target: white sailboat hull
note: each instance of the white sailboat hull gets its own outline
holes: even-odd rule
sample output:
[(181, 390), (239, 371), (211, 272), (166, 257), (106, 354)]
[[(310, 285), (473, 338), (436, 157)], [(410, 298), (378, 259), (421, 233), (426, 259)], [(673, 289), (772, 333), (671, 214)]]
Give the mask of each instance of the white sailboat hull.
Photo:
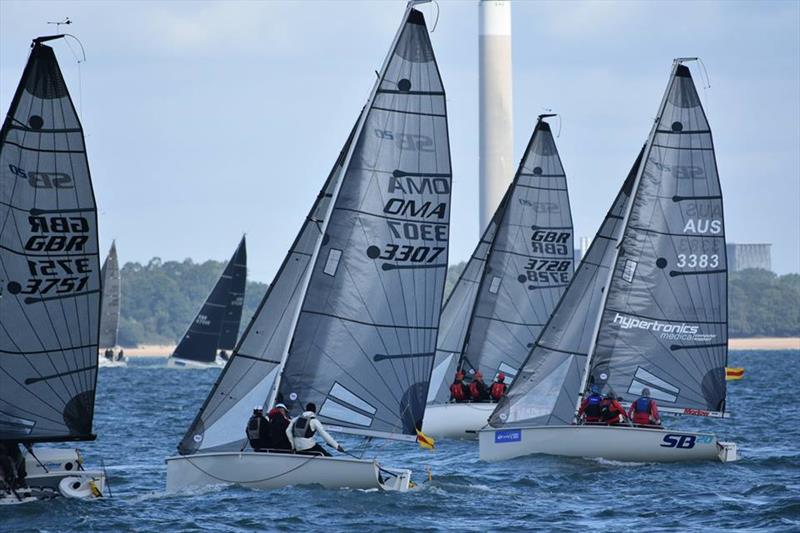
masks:
[(423, 432), (427, 435), (434, 438), (477, 439), (479, 431), (487, 426), (488, 419), (497, 405), (493, 403), (449, 403), (445, 404), (427, 404), (423, 424)]
[(127, 359), (111, 361), (102, 356), (101, 355), (98, 361), (98, 366), (101, 367), (111, 368), (128, 367)]
[(40, 448), (35, 451), (36, 459), (28, 453), (25, 458), (27, 475), (26, 480), (27, 488), (17, 490), (18, 498), (12, 494), (3, 496), (2, 503), (16, 503), (61, 497), (81, 499), (92, 499), (100, 497), (105, 494), (106, 486), (106, 480), (105, 473), (100, 470), (84, 470), (81, 465), (82, 461), (76, 449), (46, 448)]
[(224, 366), (224, 362), (217, 360), (210, 363), (205, 363), (171, 356), (168, 358), (167, 365), (168, 368), (190, 369), (199, 369), (220, 368)]
[[(219, 452), (167, 457), (167, 493), (220, 484), (232, 484), (255, 489), (273, 489), (296, 485), (320, 485), (326, 488), (377, 489), (397, 491), (407, 491), (410, 485), (411, 470), (383, 468), (383, 482), (381, 482), (379, 466), (375, 460), (362, 460), (338, 457), (311, 456), (288, 453), (241, 452)], [(388, 475), (386, 471), (393, 473), (395, 477)]]
[(624, 426), (574, 426), (544, 426), (538, 427), (482, 430), (479, 435), (480, 447), (480, 459), (486, 461), (500, 461), (533, 454), (543, 454), (560, 456), (594, 458), (632, 462), (735, 461), (737, 456), (735, 443), (721, 443), (714, 434), (662, 429), (636, 428)]

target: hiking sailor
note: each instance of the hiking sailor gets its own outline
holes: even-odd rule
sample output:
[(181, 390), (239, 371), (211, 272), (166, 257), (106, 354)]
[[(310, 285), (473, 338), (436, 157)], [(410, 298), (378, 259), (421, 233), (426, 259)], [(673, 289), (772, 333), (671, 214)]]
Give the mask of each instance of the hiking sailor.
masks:
[(469, 388), (464, 382), (465, 373), (460, 370), (456, 372), (454, 381), (450, 387), (450, 402), (462, 403), (468, 401), (470, 393)]
[(345, 454), (344, 450), (324, 428), (322, 424), (316, 417), (316, 405), (313, 403), (308, 403), (303, 414), (293, 419), (286, 430), (286, 434), (294, 450), (298, 453), (302, 454), (332, 456), (316, 442), (316, 434), (319, 433), (328, 445)]
[(502, 397), (507, 393), (508, 386), (505, 382), (505, 375), (503, 372), (499, 372), (496, 377), (491, 386), (490, 390), (490, 394), (491, 400), (495, 402), (499, 402)]
[(620, 397), (615, 397), (614, 393), (609, 393), (601, 402), (601, 416), (602, 422), (608, 425), (618, 425), (628, 418), (623, 407), (619, 402), (622, 398)]
[(601, 422), (602, 418), (602, 405), (603, 398), (597, 385), (592, 385), (590, 390), (591, 394), (583, 400), (578, 411), (578, 419), (587, 424), (596, 424)]
[(473, 402), (485, 402), (489, 400), (489, 391), (483, 380), (483, 376), (480, 371), (476, 371), (474, 375), (473, 380), (469, 386), (470, 397)]
[(661, 427), (661, 421), (655, 401), (650, 396), (650, 389), (646, 387), (641, 392), (642, 396), (632, 403), (629, 409), (628, 414), (634, 424), (641, 426)]
[(292, 451), (292, 445), (287, 435), (286, 431), (291, 422), (287, 415), (287, 407), (282, 403), (277, 403), (274, 408), (269, 411), (268, 415), (270, 431), (271, 449), (278, 451)]
[(250, 445), (254, 451), (259, 451), (266, 450), (271, 447), (270, 430), (270, 423), (268, 419), (263, 416), (263, 407), (257, 406), (253, 409), (253, 413), (248, 422), (246, 430), (246, 434)]

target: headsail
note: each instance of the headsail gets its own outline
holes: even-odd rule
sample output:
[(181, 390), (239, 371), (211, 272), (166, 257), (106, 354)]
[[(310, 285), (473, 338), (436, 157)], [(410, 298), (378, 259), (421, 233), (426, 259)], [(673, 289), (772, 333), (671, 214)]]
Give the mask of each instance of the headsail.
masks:
[(436, 375), (437, 401), (444, 402), (449, 398), (447, 383), (456, 367), (472, 373), (478, 370), (491, 378), (503, 371), (510, 379), (514, 377), (572, 277), (573, 271), (573, 229), (565, 175), (550, 127), (543, 117), (538, 120), (516, 174), (457, 286), (443, 311), (436, 365)]
[(217, 348), (223, 328), (223, 323), (231, 300), (236, 296), (231, 294), (235, 275), (242, 275), (241, 263), (237, 263), (243, 251), (242, 243), (240, 243), (206, 300), (174, 351), (172, 357), (206, 363), (212, 363), (216, 360)]
[(111, 247), (101, 269), (102, 289), (99, 345), (100, 350), (112, 349), (118, 345), (118, 334), (120, 314), (121, 282), (120, 272), (115, 241), (112, 241)]
[(226, 272), (231, 278), (222, 325), (222, 330), (218, 342), (217, 348), (221, 350), (233, 350), (237, 344), (245, 295), (247, 272), (247, 262), (246, 239), (244, 235), (238, 247), (226, 268)]
[(0, 440), (34, 441), (91, 440), (98, 357), (100, 290), (96, 207), (84, 144), (83, 130), (52, 48), (41, 43), (61, 36), (36, 39), (0, 135), (0, 318)]
[(302, 287), (312, 255), (322, 237), (321, 223), (329, 210), (331, 197), (341, 176), (342, 166), (351, 144), (354, 127), (290, 249), (234, 352), (179, 446), (179, 452), (183, 455), (212, 450), (231, 451), (240, 450), (244, 442), (243, 428), (254, 406), (265, 403), (274, 385), (280, 362), (302, 294)]
[(642, 157), (641, 152), (601, 225), (585, 256), (579, 265), (572, 280), (522, 367), (506, 398), (501, 400), (489, 421), (493, 427), (531, 425), (568, 424), (572, 421), (588, 354), (591, 347), (596, 319), (601, 310), (603, 295), (616, 253), (616, 247), (623, 230), (623, 220)]
[(727, 359), (727, 269), (722, 198), (710, 128), (688, 68), (677, 60), (650, 139), (602, 316), (588, 380), (630, 400), (635, 399), (646, 386), (662, 410), (677, 410), (691, 414), (719, 414), (724, 411), (726, 394), (725, 370)]
[(409, 7), (359, 125), (317, 256), (283, 370), (277, 397), (297, 413), (305, 402), (316, 402), (321, 419), (343, 431), (397, 438), (414, 435), (422, 421), (434, 355), (448, 256), (451, 173), (445, 95), (422, 12)]

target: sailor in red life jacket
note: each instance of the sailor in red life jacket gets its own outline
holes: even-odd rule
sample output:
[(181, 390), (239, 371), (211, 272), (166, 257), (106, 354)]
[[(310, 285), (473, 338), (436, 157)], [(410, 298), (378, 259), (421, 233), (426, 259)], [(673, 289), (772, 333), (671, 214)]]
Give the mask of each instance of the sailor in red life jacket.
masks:
[(504, 383), (505, 379), (505, 375), (503, 372), (499, 372), (497, 376), (490, 389), (490, 396), (492, 401), (497, 402), (506, 394), (508, 386)]
[(624, 420), (628, 418), (623, 407), (619, 402), (620, 398), (619, 397), (615, 398), (613, 394), (609, 393), (601, 402), (601, 418), (604, 423), (610, 425), (619, 425)]
[(590, 389), (591, 394), (583, 400), (578, 411), (578, 419), (588, 424), (597, 424), (602, 422), (602, 404), (603, 398), (597, 385), (592, 385)]
[(464, 372), (460, 370), (456, 372), (454, 383), (450, 385), (450, 401), (458, 403), (468, 402), (470, 395), (468, 386), (463, 382), (464, 376)]
[(632, 403), (629, 409), (628, 414), (634, 424), (644, 426), (661, 426), (661, 420), (657, 408), (655, 400), (650, 398), (650, 392), (649, 388), (642, 388), (642, 396)]
[(470, 397), (473, 402), (486, 402), (489, 398), (489, 392), (483, 380), (483, 376), (480, 371), (476, 371), (474, 375), (473, 380), (469, 386)]

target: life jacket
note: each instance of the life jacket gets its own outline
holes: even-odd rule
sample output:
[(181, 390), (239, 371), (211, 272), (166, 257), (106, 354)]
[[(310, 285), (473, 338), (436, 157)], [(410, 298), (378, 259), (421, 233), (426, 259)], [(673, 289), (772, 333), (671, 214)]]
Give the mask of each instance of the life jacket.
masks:
[(651, 399), (647, 397), (642, 397), (633, 402), (633, 422), (636, 424), (640, 424), (645, 425), (650, 424)]
[(472, 400), (478, 401), (484, 399), (485, 393), (486, 388), (484, 382), (479, 382), (476, 380), (470, 384), (469, 389)]
[(602, 420), (608, 421), (623, 415), (623, 411), (620, 411), (615, 404), (615, 401), (610, 399), (606, 398), (601, 403)]
[(311, 421), (316, 417), (310, 417), (308, 418), (301, 416), (295, 421), (293, 428), (293, 436), (296, 438), (304, 438), (308, 439), (313, 437), (316, 432), (311, 426)]
[(451, 397), (457, 401), (465, 401), (467, 398), (465, 392), (465, 388), (463, 382), (454, 382), (450, 387)]
[(268, 431), (268, 427), (264, 425), (269, 422), (263, 417), (252, 415), (248, 423), (246, 432), (248, 440), (252, 441), (256, 441), (262, 438), (262, 432)]
[(490, 394), (493, 400), (499, 401), (506, 391), (507, 384), (495, 381), (492, 385), (490, 390)]
[(587, 399), (587, 403), (584, 412), (587, 420), (592, 421), (597, 421), (601, 419), (603, 413), (602, 402), (602, 397), (597, 394), (591, 394)]

